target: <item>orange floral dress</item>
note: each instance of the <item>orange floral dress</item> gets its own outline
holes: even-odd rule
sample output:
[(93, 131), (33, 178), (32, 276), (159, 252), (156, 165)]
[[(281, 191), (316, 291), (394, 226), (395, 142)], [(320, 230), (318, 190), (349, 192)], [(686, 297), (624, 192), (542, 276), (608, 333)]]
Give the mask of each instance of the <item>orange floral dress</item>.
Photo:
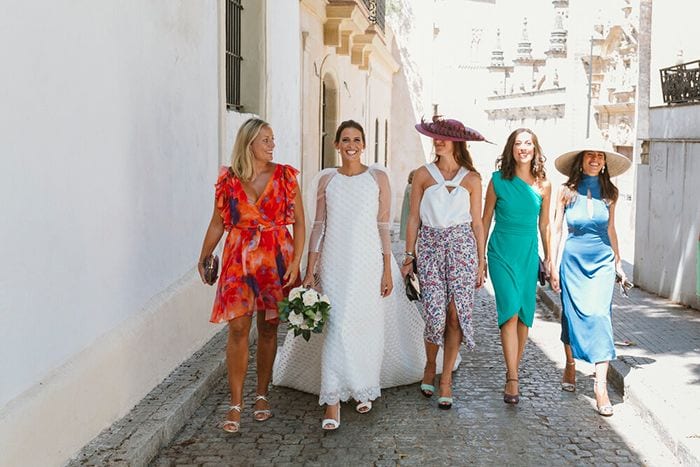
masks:
[(264, 311), (266, 320), (276, 322), (278, 318), (278, 303), (284, 295), (282, 279), (293, 257), (293, 239), (286, 225), (294, 223), (294, 202), (298, 189), (296, 177), (299, 171), (288, 165), (277, 164), (267, 185), (255, 204), (249, 201), (241, 183), (226, 166), (221, 168), (215, 189), (216, 205), (220, 211), (227, 234), (223, 252), (221, 272), (210, 321), (214, 323), (222, 323), (243, 316), (252, 316), (255, 311)]

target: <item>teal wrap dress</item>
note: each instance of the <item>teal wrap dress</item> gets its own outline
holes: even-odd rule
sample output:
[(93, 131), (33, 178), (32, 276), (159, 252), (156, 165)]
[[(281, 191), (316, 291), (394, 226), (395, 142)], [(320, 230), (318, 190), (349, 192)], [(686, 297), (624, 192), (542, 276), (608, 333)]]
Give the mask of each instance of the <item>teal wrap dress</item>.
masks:
[(523, 180), (515, 175), (512, 180), (503, 179), (499, 170), (492, 174), (492, 184), (497, 198), (495, 206), (495, 225), (488, 244), (488, 267), (495, 294), (499, 327), (516, 315), (528, 328), (533, 326), (536, 298), (536, 285), (538, 270), (538, 221), (543, 197)]

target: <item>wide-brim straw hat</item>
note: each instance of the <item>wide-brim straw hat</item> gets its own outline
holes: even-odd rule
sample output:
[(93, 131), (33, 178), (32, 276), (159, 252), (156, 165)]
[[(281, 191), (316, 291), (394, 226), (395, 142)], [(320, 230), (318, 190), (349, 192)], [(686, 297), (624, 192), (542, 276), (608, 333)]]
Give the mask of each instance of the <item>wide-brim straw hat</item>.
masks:
[(476, 130), (465, 126), (462, 122), (454, 119), (447, 119), (442, 116), (437, 115), (432, 117), (432, 122), (426, 122), (422, 117), (420, 123), (415, 125), (416, 130), (422, 134), (434, 139), (454, 141), (482, 141), (489, 142), (483, 135)]
[(565, 176), (570, 176), (570, 172), (576, 158), (579, 153), (588, 151), (595, 152), (600, 152), (605, 154), (605, 169), (608, 173), (610, 177), (615, 177), (620, 175), (630, 168), (632, 163), (628, 157), (614, 151), (610, 147), (611, 145), (600, 140), (589, 138), (576, 146), (577, 149), (563, 153), (555, 159), (554, 163), (557, 170)]

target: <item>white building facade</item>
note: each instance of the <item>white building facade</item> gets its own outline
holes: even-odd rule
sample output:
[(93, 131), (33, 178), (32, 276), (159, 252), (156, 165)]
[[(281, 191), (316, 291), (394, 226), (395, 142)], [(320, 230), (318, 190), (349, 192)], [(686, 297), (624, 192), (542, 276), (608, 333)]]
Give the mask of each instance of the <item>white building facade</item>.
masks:
[[(700, 44), (692, 33), (697, 27), (693, 20), (700, 12), (700, 6), (695, 2), (688, 0), (673, 2), (641, 0), (642, 33), (640, 63), (640, 87), (638, 133), (636, 142), (637, 162), (637, 205), (635, 267), (634, 282), (643, 288), (700, 310), (700, 186), (697, 181), (700, 177), (700, 95), (697, 91), (700, 74)], [(675, 85), (662, 90), (660, 70), (671, 68), (663, 76), (679, 81)]]
[(6, 265), (0, 277), (0, 465), (61, 465), (101, 430), (126, 413), (179, 364), (223, 327), (208, 323), (214, 289), (201, 285), (195, 266), (213, 205), (213, 187), (220, 164), (227, 164), (237, 126), (254, 113), (271, 122), (277, 138), (276, 160), (301, 166), (299, 1), (243, 1), (241, 108), (226, 110), (226, 9), (237, 3), (231, 0), (124, 1), (112, 4), (58, 0), (49, 4), (14, 2), (4, 8), (0, 52), (6, 72), (0, 78), (2, 101), (0, 139), (2, 143), (0, 256)]

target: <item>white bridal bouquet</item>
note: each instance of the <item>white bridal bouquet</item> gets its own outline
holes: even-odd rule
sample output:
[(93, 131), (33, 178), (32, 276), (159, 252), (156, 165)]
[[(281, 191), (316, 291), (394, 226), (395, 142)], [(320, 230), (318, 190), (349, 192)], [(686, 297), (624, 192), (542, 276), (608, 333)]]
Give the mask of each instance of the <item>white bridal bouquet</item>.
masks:
[(280, 320), (289, 323), (289, 329), (293, 330), (295, 336), (301, 335), (307, 342), (310, 338), (312, 333), (321, 333), (324, 324), (328, 318), (330, 307), (330, 301), (326, 295), (321, 295), (315, 290), (311, 288), (297, 287), (290, 291), (289, 296), (278, 303), (279, 315)]

